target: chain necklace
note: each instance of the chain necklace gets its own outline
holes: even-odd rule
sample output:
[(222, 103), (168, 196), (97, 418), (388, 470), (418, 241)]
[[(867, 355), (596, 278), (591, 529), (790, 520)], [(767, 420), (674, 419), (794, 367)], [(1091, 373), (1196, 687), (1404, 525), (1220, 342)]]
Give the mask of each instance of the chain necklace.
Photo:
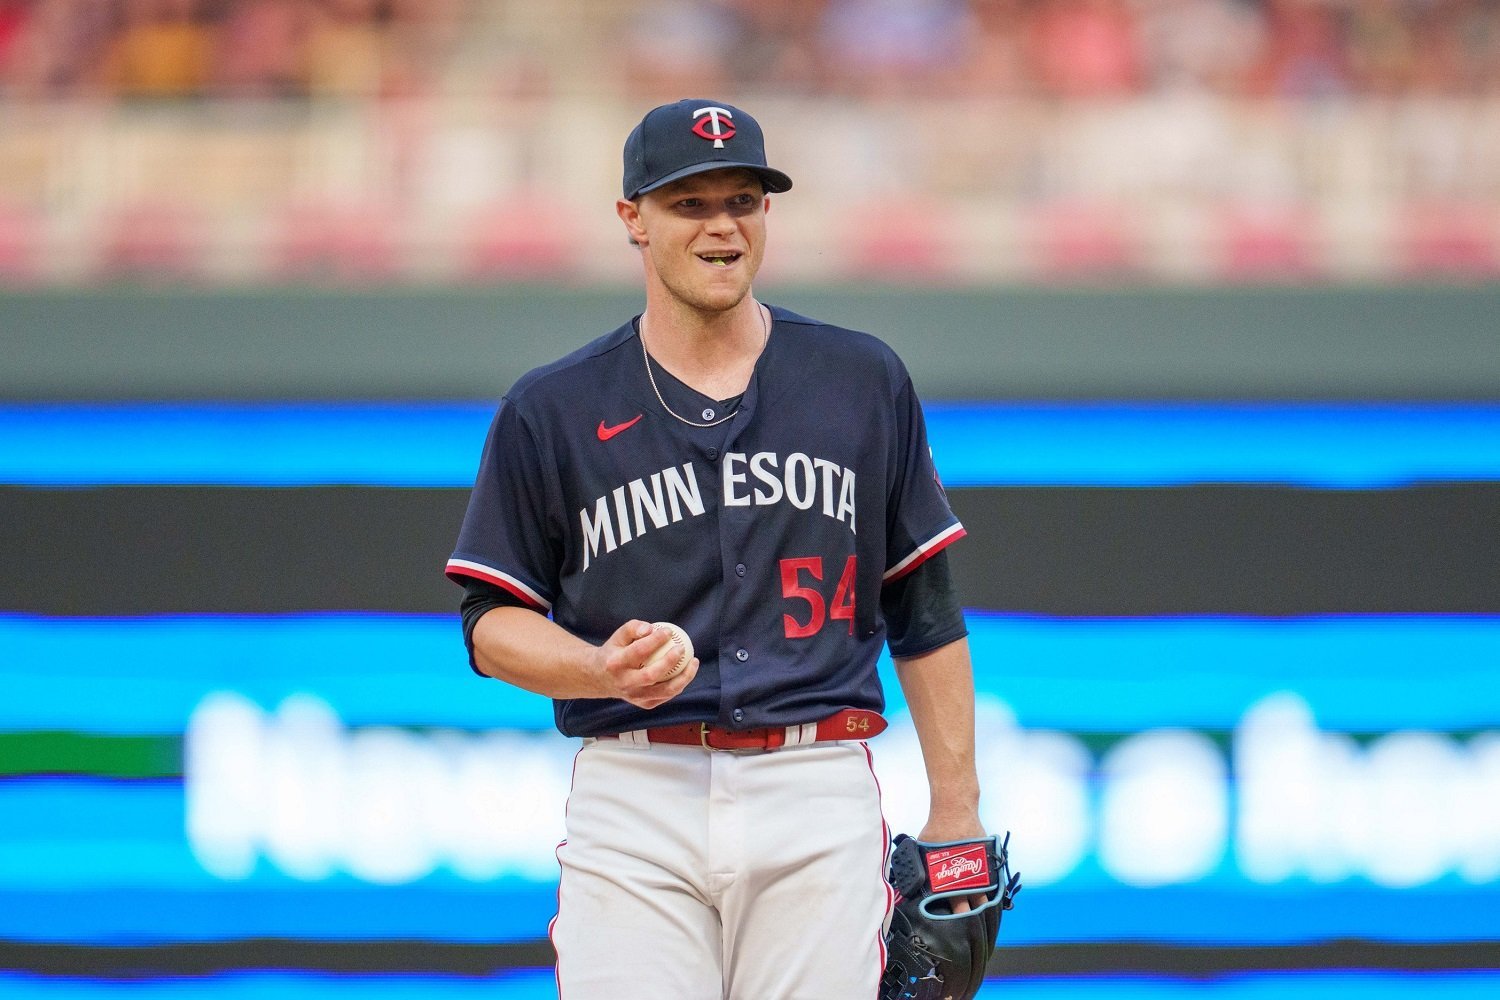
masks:
[[(645, 344), (643, 322), (640, 336), (648, 379), (656, 397), (665, 411), (680, 422), (697, 428), (708, 428), (720, 425), (735, 417), (738, 413), (739, 403), (729, 414), (709, 422), (699, 422), (690, 420), (678, 414), (667, 404), (654, 379), (650, 356)], [(761, 349), (763, 353), (769, 338), (769, 325), (764, 307), (757, 304), (757, 310), (762, 320), (764, 335)]]

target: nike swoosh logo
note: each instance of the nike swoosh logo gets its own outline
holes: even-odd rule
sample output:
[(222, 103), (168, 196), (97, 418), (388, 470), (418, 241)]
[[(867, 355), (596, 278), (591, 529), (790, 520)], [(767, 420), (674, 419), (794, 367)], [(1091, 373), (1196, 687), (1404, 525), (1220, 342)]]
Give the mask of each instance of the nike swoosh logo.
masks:
[(622, 432), (630, 428), (642, 418), (643, 414), (639, 414), (627, 422), (608, 427), (601, 419), (597, 429), (597, 436), (600, 441), (607, 441)]

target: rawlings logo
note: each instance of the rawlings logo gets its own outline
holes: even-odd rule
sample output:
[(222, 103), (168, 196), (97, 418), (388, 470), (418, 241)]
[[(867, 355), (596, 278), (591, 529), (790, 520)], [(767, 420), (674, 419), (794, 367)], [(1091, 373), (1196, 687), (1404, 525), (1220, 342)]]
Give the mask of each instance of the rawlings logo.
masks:
[(955, 881), (974, 875), (983, 873), (985, 867), (981, 861), (968, 858), (961, 858), (944, 864), (938, 871), (933, 873), (934, 882), (942, 882)]
[(712, 140), (715, 148), (724, 148), (724, 140), (732, 138), (735, 134), (731, 111), (723, 108), (711, 106), (694, 111), (695, 124), (691, 130), (702, 138)]
[(929, 879), (934, 892), (986, 887), (989, 882), (989, 873), (984, 844), (980, 843), (955, 848), (930, 851), (927, 857)]

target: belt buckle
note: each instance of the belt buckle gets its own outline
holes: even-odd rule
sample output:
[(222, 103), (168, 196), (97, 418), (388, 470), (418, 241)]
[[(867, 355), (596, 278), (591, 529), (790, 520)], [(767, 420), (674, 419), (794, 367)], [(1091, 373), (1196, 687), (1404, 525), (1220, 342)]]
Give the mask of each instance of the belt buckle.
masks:
[(743, 747), (731, 746), (722, 747), (712, 744), (709, 740), (709, 732), (713, 728), (710, 723), (704, 722), (699, 725), (700, 743), (703, 748), (714, 752), (739, 753), (751, 752), (764, 748), (747, 746)]
[(700, 742), (702, 747), (707, 750), (718, 752), (732, 752), (732, 748), (721, 748), (713, 745), (709, 742), (708, 737), (710, 729), (710, 724), (706, 722), (702, 722), (699, 727), (700, 733)]
[(709, 741), (709, 732), (713, 727), (707, 721), (699, 724), (700, 745), (705, 749), (717, 752), (736, 753), (753, 753), (776, 749), (783, 745), (785, 740), (784, 735), (775, 730), (758, 730), (762, 734), (753, 745), (731, 746), (718, 747)]
[(741, 754), (751, 750), (760, 750), (760, 747), (716, 747), (708, 741), (708, 731), (713, 727), (708, 723), (698, 723), (697, 728), (697, 743), (702, 744), (703, 750), (711, 750), (719, 754)]

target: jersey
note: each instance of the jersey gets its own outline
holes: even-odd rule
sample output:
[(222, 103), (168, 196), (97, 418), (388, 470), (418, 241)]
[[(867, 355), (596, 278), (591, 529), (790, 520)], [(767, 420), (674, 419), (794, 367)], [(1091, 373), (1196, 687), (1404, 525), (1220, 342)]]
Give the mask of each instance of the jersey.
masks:
[(664, 408), (705, 424), (723, 417), (719, 405), (654, 366), (654, 390), (635, 320), (520, 380), (501, 401), (483, 449), (478, 476), (447, 573), (456, 581), (480, 579), (502, 588), (580, 638), (602, 644), (626, 619), (672, 620), (689, 632), (700, 660), (699, 674), (680, 696), (650, 712), (611, 698), (556, 700), (557, 727), (566, 735), (593, 736), (684, 722), (712, 722), (734, 729), (791, 725), (823, 719), (841, 708), (884, 709), (876, 665), (887, 635), (880, 609), (881, 587), (903, 577), (964, 534), (935, 473), (918, 398), (905, 367), (889, 347), (874, 337), (773, 308), (770, 335), (733, 417), (711, 427), (690, 426)]

